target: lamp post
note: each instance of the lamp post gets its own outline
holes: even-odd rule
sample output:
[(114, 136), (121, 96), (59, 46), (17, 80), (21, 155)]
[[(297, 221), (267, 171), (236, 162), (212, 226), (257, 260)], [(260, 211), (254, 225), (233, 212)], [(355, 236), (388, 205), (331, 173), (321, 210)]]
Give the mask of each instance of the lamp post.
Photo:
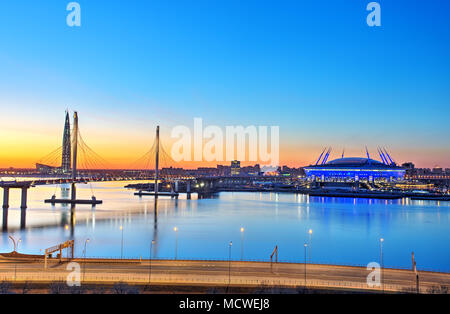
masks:
[(240, 230), (241, 232), (241, 261), (243, 261), (243, 248), (244, 242), (243, 244), (244, 234), (244, 229), (242, 226)]
[[(15, 262), (15, 273), (14, 278), (15, 276), (15, 282), (16, 280), (17, 269), (17, 265)], [(22, 241), (20, 237), (19, 240), (17, 242), (17, 251), (19, 246), (19, 245), (21, 242)]]
[(381, 252), (381, 277), (382, 291), (384, 294), (384, 271), (383, 254), (383, 245), (384, 239), (382, 238), (380, 238)]
[(13, 236), (9, 236), (9, 237), (13, 243), (14, 247), (14, 252), (16, 252), (16, 248), (17, 244), (16, 246), (16, 241), (14, 237)]
[[(17, 243), (15, 239), (13, 236), (9, 236), (9, 237), (12, 241), (14, 246), (14, 253), (18, 253), (16, 251), (18, 244), (21, 240), (20, 238)], [(14, 263), (14, 281), (16, 281), (17, 264), (18, 263)]]
[(309, 229), (309, 263), (311, 263), (311, 241), (312, 229)]
[(230, 241), (229, 246), (229, 281), (228, 286), (230, 285), (231, 281), (231, 255), (232, 241)]
[(176, 235), (175, 250), (175, 261), (177, 258), (177, 249), (178, 243), (177, 245), (178, 241), (178, 228), (176, 227), (175, 226), (173, 230), (175, 231)]
[(123, 259), (123, 231), (124, 233), (123, 228), (123, 227), (121, 224), (120, 229), (122, 234), (121, 235), (121, 259)]
[(155, 242), (155, 240), (152, 240), (150, 244), (150, 253), (149, 268), (149, 286), (151, 282), (151, 275), (152, 259), (152, 251), (153, 245)]
[(85, 281), (85, 271), (86, 265), (85, 267), (86, 263), (87, 249), (87, 244), (90, 240), (88, 237), (85, 241), (84, 248), (84, 260), (83, 275), (83, 281)]
[(304, 267), (304, 283), (305, 287), (307, 286), (306, 281), (307, 283), (306, 267), (307, 261), (307, 244), (305, 241), (304, 246), (304, 260), (305, 258)]

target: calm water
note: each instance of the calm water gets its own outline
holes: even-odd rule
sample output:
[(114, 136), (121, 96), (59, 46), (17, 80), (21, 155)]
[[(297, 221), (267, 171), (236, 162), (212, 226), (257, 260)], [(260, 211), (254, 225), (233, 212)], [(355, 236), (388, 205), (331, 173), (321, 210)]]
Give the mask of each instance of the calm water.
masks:
[[(87, 248), (87, 256), (121, 257), (122, 232), (119, 227), (123, 225), (123, 248), (125, 257), (149, 258), (150, 240), (155, 239), (153, 256), (161, 258), (174, 258), (176, 247), (178, 258), (191, 258), (228, 259), (229, 241), (233, 243), (231, 251), (233, 259), (241, 259), (241, 244), (242, 238), (244, 259), (268, 260), (276, 244), (279, 249), (279, 261), (304, 261), (305, 256), (304, 243), (309, 241), (308, 230), (312, 228), (311, 256), (312, 262), (363, 265), (380, 260), (380, 237), (384, 238), (383, 253), (386, 266), (410, 268), (411, 262), (411, 251), (415, 253), (418, 268), (450, 272), (450, 204), (445, 202), (419, 201), (394, 201), (311, 197), (300, 195), (277, 193), (222, 193), (215, 199), (194, 200), (159, 198), (156, 218), (154, 211), (154, 200), (150, 197), (140, 199), (131, 191), (123, 188), (128, 182), (114, 182), (78, 185), (78, 197), (90, 198), (93, 192), (105, 202), (94, 209), (88, 205), (76, 206), (74, 229), (65, 227), (70, 221), (70, 208), (63, 205), (50, 206), (42, 201), (54, 194), (67, 197), (71, 191), (60, 186), (41, 186), (29, 190), (26, 230), (20, 231), (20, 191), (11, 191), (8, 225), (8, 232), (1, 234), (0, 251), (7, 252), (12, 251), (12, 243), (8, 238), (9, 234), (22, 239), (18, 252), (39, 254), (46, 248), (74, 237), (76, 243), (75, 255), (82, 256), (85, 239), (90, 238)], [(241, 235), (240, 227), (245, 229)]]

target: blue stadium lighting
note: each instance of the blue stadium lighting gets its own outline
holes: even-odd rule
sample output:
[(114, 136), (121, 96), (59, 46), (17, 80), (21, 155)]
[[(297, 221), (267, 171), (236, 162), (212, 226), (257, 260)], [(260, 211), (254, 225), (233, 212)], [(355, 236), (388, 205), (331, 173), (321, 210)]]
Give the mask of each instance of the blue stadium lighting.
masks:
[[(327, 162), (328, 153), (324, 158), (325, 162), (305, 167), (305, 171), (308, 178), (327, 181), (338, 180), (385, 181), (398, 181), (403, 179), (405, 174), (405, 169), (396, 165), (389, 157), (391, 163), (389, 163), (386, 157), (387, 152), (378, 151), (383, 161), (371, 159), (368, 150), (366, 149), (367, 158), (357, 157), (344, 157)], [(327, 153), (331, 151), (330, 148)]]

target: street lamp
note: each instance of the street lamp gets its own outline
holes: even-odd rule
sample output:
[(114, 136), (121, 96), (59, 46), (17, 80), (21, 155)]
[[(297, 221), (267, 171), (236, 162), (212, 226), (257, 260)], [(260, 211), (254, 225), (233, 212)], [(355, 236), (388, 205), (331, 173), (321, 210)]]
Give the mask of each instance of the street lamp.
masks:
[[(17, 249), (19, 242), (21, 242), (21, 239), (20, 239), (16, 242), (15, 238), (13, 236), (9, 236), (9, 237), (12, 241), (14, 246), (14, 253), (17, 253), (16, 249)], [(14, 263), (14, 281), (16, 281), (17, 264), (18, 263)]]
[(123, 228), (123, 227), (121, 224), (120, 229), (122, 234), (121, 239), (121, 259), (123, 259), (123, 231), (124, 233)]
[(306, 261), (307, 255), (307, 246), (308, 246), (306, 242), (304, 244), (304, 260), (305, 258), (304, 267), (304, 280), (305, 284), (304, 284), (306, 288), (307, 277), (306, 273), (306, 269), (307, 259)]
[(17, 246), (15, 238), (13, 236), (9, 236), (9, 237), (13, 243), (14, 247), (14, 252), (16, 252), (16, 246)]
[(383, 245), (384, 239), (382, 238), (380, 238), (381, 252), (381, 274), (382, 288), (383, 294), (384, 292), (384, 271), (383, 254)]
[(309, 263), (311, 263), (311, 241), (312, 229), (309, 229)]
[(178, 241), (178, 228), (176, 227), (175, 226), (173, 230), (175, 231), (176, 235), (175, 251), (175, 261), (177, 258), (177, 249), (178, 243), (177, 245)]
[(231, 255), (232, 241), (230, 241), (229, 246), (229, 281), (228, 286), (230, 285), (231, 281)]
[(152, 240), (150, 244), (150, 252), (149, 269), (149, 286), (151, 282), (151, 274), (152, 258), (152, 250), (154, 243), (155, 245), (155, 240)]
[(241, 232), (241, 261), (243, 261), (243, 246), (244, 244), (243, 243), (244, 229), (242, 226), (240, 230)]
[[(19, 245), (22, 241), (20, 237), (19, 240), (17, 242), (17, 251), (19, 246)], [(17, 264), (15, 264), (15, 279), (16, 281), (17, 266)]]
[(86, 265), (85, 267), (86, 263), (87, 249), (87, 244), (90, 240), (88, 237), (85, 241), (84, 248), (84, 260), (83, 275), (83, 282), (85, 279), (85, 271)]
[(90, 240), (88, 237), (85, 241), (84, 250), (84, 257), (86, 260), (87, 252), (87, 243), (91, 242), (90, 241)]

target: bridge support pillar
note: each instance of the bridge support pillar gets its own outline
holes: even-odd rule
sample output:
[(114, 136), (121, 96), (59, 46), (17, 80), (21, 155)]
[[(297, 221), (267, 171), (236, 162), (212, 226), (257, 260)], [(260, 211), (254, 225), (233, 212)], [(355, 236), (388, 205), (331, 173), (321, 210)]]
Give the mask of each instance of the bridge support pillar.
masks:
[(21, 229), (25, 229), (26, 223), (26, 218), (27, 200), (27, 192), (28, 188), (26, 187), (22, 187), (21, 200), (21, 216), (20, 227)]
[(187, 199), (190, 200), (191, 198), (191, 181), (187, 181), (186, 191), (187, 193)]
[(3, 192), (3, 231), (7, 231), (8, 219), (9, 199), (9, 188), (5, 187)]
[(72, 183), (71, 188), (71, 199), (72, 201), (76, 200), (76, 187), (75, 183)]
[(175, 181), (174, 184), (174, 191), (176, 195), (175, 196), (176, 199), (178, 199), (179, 186), (179, 182), (177, 181)]
[(175, 193), (174, 189), (174, 185), (171, 181), (170, 186), (171, 199), (172, 198), (173, 198)]
[(9, 207), (9, 188), (6, 187), (2, 189), (4, 190), (3, 197), (3, 209), (8, 209)]

